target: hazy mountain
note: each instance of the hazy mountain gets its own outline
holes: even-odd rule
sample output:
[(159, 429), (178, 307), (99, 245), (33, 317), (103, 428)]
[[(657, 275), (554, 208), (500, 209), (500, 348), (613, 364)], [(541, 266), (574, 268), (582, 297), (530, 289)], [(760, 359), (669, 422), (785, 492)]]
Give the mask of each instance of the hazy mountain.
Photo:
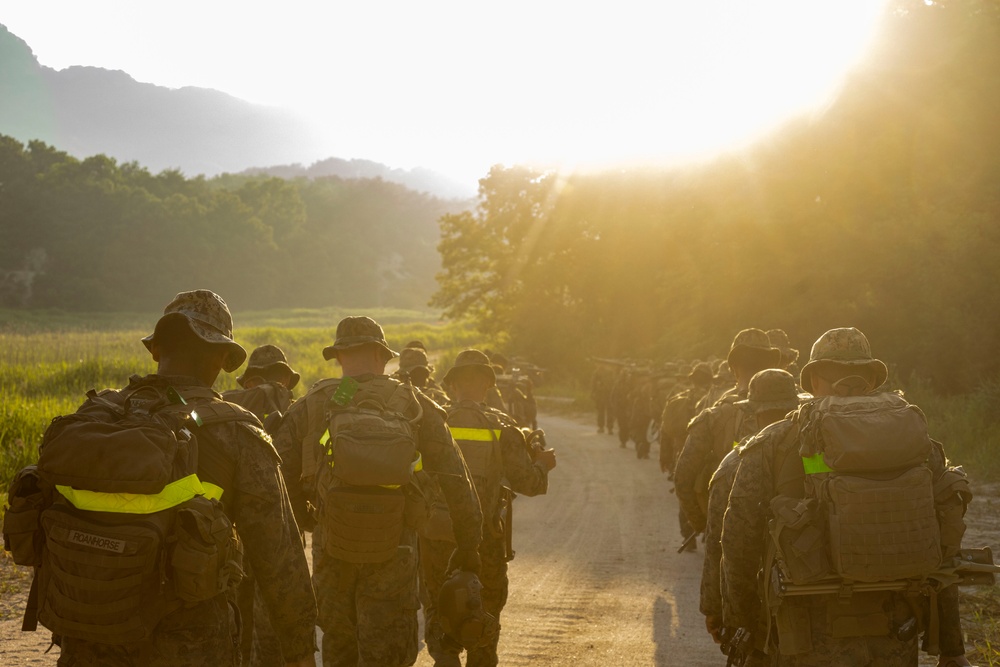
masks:
[[(136, 161), (151, 170), (178, 169), (188, 175), (240, 172), (257, 166), (257, 171), (293, 176), (337, 175), (346, 178), (377, 177), (446, 198), (473, 196), (471, 189), (426, 169), (401, 170), (361, 160), (346, 161), (332, 158), (305, 168), (297, 165), (322, 158), (309, 124), (284, 110), (253, 104), (215, 90), (190, 87), (171, 89), (137, 81), (123, 71), (74, 66), (59, 71), (40, 65), (28, 44), (0, 24), (0, 132), (22, 141), (40, 139), (80, 158), (101, 153), (123, 162)], [(270, 170), (260, 165), (293, 165)]]
[(305, 177), (310, 179), (329, 176), (334, 176), (346, 179), (377, 178), (387, 181), (397, 183), (419, 192), (427, 192), (440, 197), (450, 199), (468, 199), (476, 194), (468, 185), (458, 182), (432, 170), (418, 167), (410, 170), (389, 167), (383, 164), (363, 159), (353, 159), (329, 158), (316, 162), (307, 168), (299, 164), (273, 166), (264, 168), (255, 167), (242, 172), (249, 175), (266, 175), (289, 179)]

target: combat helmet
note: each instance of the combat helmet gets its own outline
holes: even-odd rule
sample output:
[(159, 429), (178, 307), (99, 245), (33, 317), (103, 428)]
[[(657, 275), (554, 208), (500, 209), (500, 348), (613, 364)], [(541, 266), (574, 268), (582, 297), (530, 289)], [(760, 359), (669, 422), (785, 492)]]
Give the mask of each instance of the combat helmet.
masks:
[(482, 585), (479, 579), (474, 573), (458, 570), (442, 586), (438, 602), (441, 626), (446, 636), (466, 649), (489, 646), (499, 633), (499, 625), (498, 620), (484, 610), (482, 604)]

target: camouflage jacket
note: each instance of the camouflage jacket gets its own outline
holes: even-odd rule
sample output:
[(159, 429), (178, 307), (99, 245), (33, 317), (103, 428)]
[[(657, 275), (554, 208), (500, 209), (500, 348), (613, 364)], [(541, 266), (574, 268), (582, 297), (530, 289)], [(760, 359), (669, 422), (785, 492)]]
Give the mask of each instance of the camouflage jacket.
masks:
[[(477, 549), (482, 537), (482, 515), (477, 497), (461, 455), (447, 427), (443, 409), (418, 391), (413, 393), (424, 411), (417, 428), (417, 448), (421, 455), (424, 468), (441, 472), (439, 482), (452, 514), (457, 541), (460, 547), (473, 551)], [(311, 532), (313, 525), (307, 511), (307, 501), (316, 503), (315, 488), (309, 487), (310, 475), (304, 473), (303, 465), (305, 457), (322, 461), (323, 451), (320, 439), (328, 426), (326, 406), (337, 385), (321, 379), (312, 387), (307, 394), (291, 405), (275, 435), (275, 446), (282, 459), (282, 467), (293, 508), (303, 527)], [(353, 378), (361, 384), (375, 379), (374, 374)]]
[(746, 397), (744, 393), (730, 392), (712, 407), (699, 413), (688, 425), (688, 435), (676, 464), (675, 475), (675, 487), (680, 507), (696, 532), (705, 530), (708, 489), (708, 482), (722, 458), (744, 438), (756, 432), (756, 420), (735, 405), (735, 401)]
[[(199, 477), (224, 489), (221, 500), (227, 514), (234, 524), (244, 545), (245, 556), (256, 575), (262, 596), (267, 606), (273, 628), (280, 641), (285, 661), (295, 661), (316, 652), (314, 633), (317, 617), (317, 609), (306, 559), (280, 469), (280, 461), (268, 435), (260, 427), (250, 423), (233, 421), (209, 424), (203, 427), (206, 437), (199, 438), (199, 459), (225, 462), (209, 469), (199, 466)], [(143, 386), (172, 387), (184, 396), (186, 390), (205, 392), (206, 386), (193, 378), (151, 375), (133, 379), (123, 392)], [(80, 412), (107, 411), (100, 403), (89, 400), (80, 407)], [(212, 399), (195, 398), (187, 402), (195, 404)]]
[[(462, 401), (452, 408), (471, 407), (481, 410), (488, 420), (501, 428), (498, 441), (500, 456), (496, 469), (490, 471), (485, 481), (489, 488), (481, 489), (477, 487), (479, 498), (499, 497), (499, 486), (506, 486), (516, 493), (528, 496), (542, 495), (547, 492), (547, 471), (539, 464), (533, 464), (523, 432), (519, 430), (511, 417), (484, 404), (477, 404), (470, 401)], [(494, 528), (499, 527), (501, 506), (483, 508), (484, 519)]]

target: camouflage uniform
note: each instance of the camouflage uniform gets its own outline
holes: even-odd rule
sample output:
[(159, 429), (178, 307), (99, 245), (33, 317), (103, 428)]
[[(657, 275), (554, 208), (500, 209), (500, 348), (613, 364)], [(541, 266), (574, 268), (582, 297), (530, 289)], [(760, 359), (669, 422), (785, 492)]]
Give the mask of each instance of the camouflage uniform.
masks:
[[(722, 561), (721, 535), (724, 515), (729, 502), (729, 497), (739, 464), (741, 448), (735, 448), (725, 456), (712, 477), (709, 488), (708, 510), (705, 532), (705, 554), (701, 583), (700, 610), (707, 617), (712, 617), (721, 622), (723, 618), (723, 602), (721, 569)], [(739, 406), (749, 413), (755, 415), (763, 411), (781, 409), (787, 412), (793, 410), (798, 403), (795, 381), (789, 373), (769, 368), (756, 374), (750, 383), (748, 398), (745, 404)], [(752, 667), (769, 664), (762, 650), (766, 630), (762, 631), (766, 617), (759, 613), (753, 626), (749, 626), (758, 645), (746, 664)], [(749, 438), (741, 440), (741, 447), (746, 444)]]
[[(477, 487), (479, 498), (501, 498), (494, 507), (484, 507), (483, 542), (480, 549), (482, 564), (480, 579), (483, 586), (482, 597), (484, 610), (499, 620), (508, 597), (507, 548), (505, 541), (505, 523), (510, 499), (501, 493), (501, 486), (505, 485), (516, 493), (533, 497), (547, 492), (547, 471), (541, 465), (532, 463), (524, 436), (508, 416), (484, 405), (465, 401), (454, 407), (480, 409), (490, 422), (500, 429), (499, 446), (501, 457), (498, 467), (490, 471), (483, 488)], [(420, 540), (421, 570), (425, 588), (423, 599), (425, 607), (425, 639), (430, 655), (435, 658), (435, 665), (444, 666), (461, 665), (458, 656), (462, 650), (442, 634), (436, 608), (440, 590), (446, 576), (447, 557), (455, 547), (453, 543), (430, 539), (422, 536)], [(468, 667), (492, 667), (498, 664), (497, 647), (499, 636), (488, 646), (468, 650), (466, 663)]]
[[(758, 573), (764, 565), (769, 503), (774, 496), (804, 497), (806, 476), (802, 462), (796, 413), (760, 432), (741, 451), (741, 459), (731, 492), (722, 530), (724, 623), (731, 627), (754, 627), (761, 605)], [(802, 638), (798, 647), (781, 646), (777, 663), (783, 666), (868, 665), (910, 667), (917, 665), (918, 649), (916, 637), (904, 641), (877, 629), (879, 625), (872, 618), (896, 628), (913, 616), (912, 609), (901, 594), (886, 592), (855, 593), (845, 605), (834, 594), (783, 598), (780, 616), (776, 620), (779, 633), (787, 630), (790, 637)], [(810, 362), (802, 369), (801, 384), (808, 391), (813, 391), (809, 370), (817, 364), (830, 362), (871, 367), (877, 386), (886, 380), (885, 364), (872, 358), (866, 338), (855, 329), (838, 329), (823, 335), (814, 346)], [(944, 655), (964, 655), (953, 586), (938, 597), (941, 626), (941, 650)], [(935, 442), (927, 464), (937, 480), (948, 464), (941, 444)], [(875, 636), (844, 636), (842, 629), (847, 622)], [(962, 502), (956, 498), (946, 502)]]
[[(446, 393), (433, 381), (430, 375), (433, 371), (433, 367), (429, 365), (428, 359), (425, 351), (419, 348), (405, 348), (400, 352), (399, 370), (391, 376), (402, 382), (410, 384), (439, 405), (446, 406), (450, 400)], [(426, 379), (422, 382), (418, 381), (414, 372), (419, 369), (426, 372)]]
[[(394, 667), (414, 664), (417, 654), (417, 542), (413, 527), (405, 526), (398, 549), (389, 561), (378, 563), (351, 563), (331, 556), (323, 549), (323, 527), (314, 523), (307, 510), (307, 501), (316, 502), (313, 476), (303, 470), (304, 463), (322, 461), (324, 452), (320, 439), (328, 424), (326, 407), (337, 387), (337, 382), (320, 381), (290, 408), (275, 437), (293, 509), (307, 530), (313, 530), (313, 580), (319, 604), (319, 624), (323, 631), (323, 662), (325, 666)], [(414, 393), (423, 413), (415, 431), (424, 469), (441, 473), (439, 483), (454, 518), (454, 532), (459, 548), (475, 553), (482, 537), (482, 514), (462, 458), (447, 427), (443, 409), (418, 392)], [(381, 327), (367, 318), (346, 318), (337, 328), (337, 343), (323, 350), (325, 358), (332, 359), (342, 341), (377, 342), (385, 348)], [(378, 377), (370, 374), (354, 377), (362, 389)]]
[(619, 426), (619, 431), (618, 435), (621, 448), (625, 448), (630, 438), (631, 411), (632, 407), (630, 397), (634, 384), (631, 372), (627, 369), (621, 369), (612, 388), (611, 399), (612, 409), (616, 420)]
[[(205, 437), (200, 438), (199, 479), (223, 488), (222, 502), (226, 512), (235, 525), (245, 548), (245, 560), (260, 574), (260, 589), (266, 603), (286, 661), (297, 660), (315, 653), (316, 604), (309, 578), (308, 568), (279, 467), (279, 460), (267, 434), (247, 422), (222, 422), (203, 426)], [(169, 613), (157, 626), (151, 638), (139, 645), (110, 646), (67, 637), (61, 639), (60, 666), (105, 665), (141, 666), (238, 665), (240, 660), (238, 624), (235, 611), (222, 593), (213, 599)], [(208, 342), (235, 346), (224, 368), (231, 373), (243, 362), (231, 337), (232, 321), (225, 303), (210, 291), (200, 290), (181, 294), (166, 308), (164, 318), (179, 316), (187, 317), (191, 330)], [(196, 378), (153, 375), (133, 379), (123, 392), (146, 386), (176, 389), (182, 396), (192, 391), (203, 395), (209, 390)], [(79, 412), (107, 416), (107, 407), (88, 399)], [(197, 405), (214, 399), (194, 398), (187, 402)], [(150, 347), (155, 333), (143, 340)], [(216, 463), (209, 468), (203, 463), (209, 459)]]
[[(722, 458), (744, 438), (757, 431), (755, 419), (735, 405), (736, 401), (745, 398), (746, 392), (733, 390), (726, 394), (713, 406), (701, 412), (689, 424), (687, 438), (677, 462), (675, 473), (675, 489), (680, 506), (695, 532), (702, 532), (705, 528), (709, 479)], [(764, 368), (772, 367), (778, 361), (779, 353), (777, 349), (771, 348), (763, 331), (755, 329), (747, 329), (740, 332), (734, 339), (729, 355), (730, 362), (745, 355), (754, 355), (760, 358)]]

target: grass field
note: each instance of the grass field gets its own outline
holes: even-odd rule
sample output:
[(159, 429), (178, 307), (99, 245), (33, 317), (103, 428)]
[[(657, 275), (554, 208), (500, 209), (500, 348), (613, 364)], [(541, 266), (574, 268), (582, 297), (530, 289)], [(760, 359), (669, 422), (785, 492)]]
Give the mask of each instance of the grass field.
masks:
[[(83, 402), (86, 391), (92, 388), (120, 387), (126, 384), (130, 375), (155, 372), (155, 365), (139, 339), (151, 332), (157, 318), (155, 313), (147, 315), (67, 315), (60, 313), (22, 313), (0, 310), (0, 497), (4, 496), (14, 472), (37, 459), (37, 446), (47, 425), (54, 416), (71, 412)], [(337, 363), (324, 361), (321, 349), (333, 343), (336, 324), (343, 316), (357, 313), (334, 309), (249, 312), (237, 317), (235, 337), (248, 351), (266, 342), (280, 346), (303, 379), (296, 392), (299, 396), (318, 379), (340, 375)], [(383, 324), (389, 345), (398, 349), (414, 338), (424, 342), (439, 366), (447, 367), (459, 350), (472, 346), (489, 346), (497, 341), (486, 341), (470, 326), (454, 323), (443, 324), (430, 314), (413, 311), (371, 309), (363, 311)], [(237, 373), (220, 375), (214, 388), (219, 391), (235, 388)]]

